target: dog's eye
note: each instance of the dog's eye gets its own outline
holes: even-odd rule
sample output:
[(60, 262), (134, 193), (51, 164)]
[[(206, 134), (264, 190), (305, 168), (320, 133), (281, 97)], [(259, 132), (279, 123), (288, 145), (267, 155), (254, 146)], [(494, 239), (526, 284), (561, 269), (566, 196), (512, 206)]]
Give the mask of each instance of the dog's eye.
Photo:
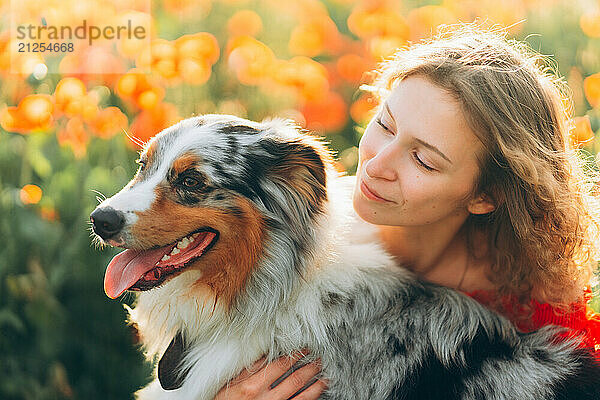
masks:
[(200, 183), (199, 180), (191, 177), (185, 177), (181, 182), (183, 186), (187, 187), (188, 188), (193, 188), (197, 187)]
[(140, 165), (140, 171), (143, 171), (145, 169), (146, 165), (146, 161), (141, 159), (138, 159), (134, 161), (139, 165)]

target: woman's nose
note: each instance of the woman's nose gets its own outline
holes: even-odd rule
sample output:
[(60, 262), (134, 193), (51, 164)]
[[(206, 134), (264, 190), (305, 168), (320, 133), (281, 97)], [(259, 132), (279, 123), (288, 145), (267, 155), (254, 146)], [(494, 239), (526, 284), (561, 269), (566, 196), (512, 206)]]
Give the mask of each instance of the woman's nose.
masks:
[(397, 175), (394, 166), (394, 154), (390, 151), (389, 146), (386, 146), (366, 162), (365, 169), (366, 174), (371, 178), (376, 179), (378, 178), (392, 181), (396, 179)]

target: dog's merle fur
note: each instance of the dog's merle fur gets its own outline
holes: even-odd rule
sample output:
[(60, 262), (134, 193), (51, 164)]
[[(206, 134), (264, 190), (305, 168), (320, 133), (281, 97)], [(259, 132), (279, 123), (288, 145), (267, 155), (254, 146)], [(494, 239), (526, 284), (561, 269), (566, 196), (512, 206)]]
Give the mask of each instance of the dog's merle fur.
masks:
[[(262, 218), (264, 240), (244, 286), (227, 305), (212, 291), (191, 291), (203, 277), (202, 257), (195, 265), (156, 288), (138, 293), (136, 305), (130, 312), (132, 322), (138, 326), (149, 360), (161, 359), (157, 379), (136, 394), (139, 399), (212, 399), (220, 388), (265, 353), (269, 361), (302, 348), (310, 349), (307, 360), (321, 358), (323, 376), (329, 383), (322, 399), (600, 399), (600, 370), (592, 354), (580, 348), (577, 339), (556, 339), (559, 328), (548, 327), (527, 335), (518, 332), (510, 322), (454, 290), (418, 281), (409, 271), (399, 268), (376, 240), (373, 227), (355, 217), (350, 203), (351, 177), (339, 177), (333, 171), (323, 146), (290, 124), (278, 120), (257, 123), (229, 116), (209, 115), (185, 120), (154, 137), (145, 150), (146, 168), (119, 193), (103, 202), (98, 208), (111, 207), (124, 213), (126, 220), (123, 230), (106, 241), (123, 247), (146, 248), (167, 243), (140, 243), (130, 228), (144, 221), (140, 213), (153, 206), (156, 186), (168, 187), (172, 164), (180, 155), (194, 153), (201, 161), (194, 171), (204, 182), (201, 191), (174, 190), (170, 200), (190, 208), (223, 210), (244, 226), (252, 216), (233, 199), (244, 199)], [(244, 236), (235, 242), (241, 247), (246, 245)], [(217, 251), (222, 237), (210, 251)]]

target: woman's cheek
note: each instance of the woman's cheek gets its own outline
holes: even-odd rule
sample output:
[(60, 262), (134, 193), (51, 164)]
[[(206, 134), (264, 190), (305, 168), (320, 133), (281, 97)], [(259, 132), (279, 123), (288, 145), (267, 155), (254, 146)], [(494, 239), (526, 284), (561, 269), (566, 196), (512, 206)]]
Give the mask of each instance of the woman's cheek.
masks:
[(436, 202), (443, 201), (439, 190), (440, 186), (439, 183), (432, 182), (417, 171), (415, 166), (404, 163), (402, 170), (403, 173), (400, 178), (401, 186), (401, 191), (407, 206), (411, 206), (413, 204), (422, 204), (432, 202), (430, 201)]

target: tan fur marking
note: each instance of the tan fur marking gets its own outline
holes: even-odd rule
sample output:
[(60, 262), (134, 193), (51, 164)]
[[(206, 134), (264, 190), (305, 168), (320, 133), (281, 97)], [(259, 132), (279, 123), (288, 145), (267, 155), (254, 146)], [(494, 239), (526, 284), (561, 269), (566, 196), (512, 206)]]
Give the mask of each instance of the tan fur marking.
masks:
[(264, 222), (258, 211), (246, 199), (237, 199), (236, 204), (242, 211), (241, 216), (235, 216), (220, 209), (183, 206), (168, 199), (163, 192), (159, 186), (156, 190), (157, 199), (148, 211), (137, 212), (139, 219), (132, 229), (132, 233), (142, 248), (166, 245), (173, 242), (195, 230), (204, 227), (210, 227), (220, 232), (219, 239), (208, 252), (188, 267), (202, 270), (202, 276), (194, 286), (200, 291), (206, 286), (210, 287), (218, 300), (226, 309), (230, 308), (237, 294), (243, 291), (247, 281), (262, 252), (265, 235)]
[(186, 153), (174, 161), (172, 166), (174, 171), (178, 174), (190, 168), (199, 163), (200, 159), (196, 154)]

